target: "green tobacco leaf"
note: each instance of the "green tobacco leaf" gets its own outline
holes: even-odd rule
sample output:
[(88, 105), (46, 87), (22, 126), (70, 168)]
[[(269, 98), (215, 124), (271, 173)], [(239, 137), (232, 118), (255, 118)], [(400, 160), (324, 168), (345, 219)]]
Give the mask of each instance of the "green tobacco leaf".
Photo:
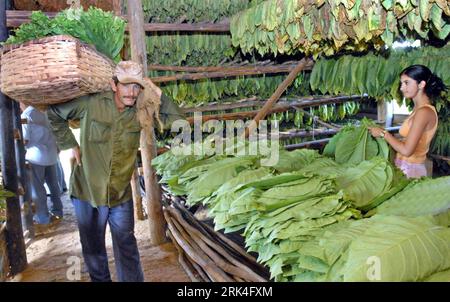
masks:
[(344, 197), (353, 202), (354, 206), (358, 208), (363, 207), (371, 203), (372, 200), (384, 193), (386, 187), (389, 187), (392, 180), (392, 169), (384, 159), (378, 158), (374, 158), (373, 160), (361, 162), (358, 166), (350, 168), (337, 178), (337, 184), (338, 188), (344, 191)]
[(435, 225), (433, 219), (425, 217), (411, 218), (395, 216), (380, 216), (371, 218), (374, 222), (348, 246), (348, 259), (341, 272), (344, 281), (417, 281), (450, 267), (450, 229), (441, 227)]
[(431, 9), (431, 20), (435, 28), (439, 31), (440, 31), (445, 23), (443, 19), (442, 18), (443, 11), (442, 10), (438, 5), (434, 4), (433, 5)]
[(446, 270), (444, 271), (438, 272), (429, 276), (423, 280), (421, 281), (430, 282), (450, 282), (450, 270)]
[(447, 211), (450, 207), (450, 176), (433, 179), (426, 179), (417, 180), (413, 182), (400, 192), (376, 208), (377, 213), (385, 215), (394, 215), (414, 217), (424, 215), (435, 215)]

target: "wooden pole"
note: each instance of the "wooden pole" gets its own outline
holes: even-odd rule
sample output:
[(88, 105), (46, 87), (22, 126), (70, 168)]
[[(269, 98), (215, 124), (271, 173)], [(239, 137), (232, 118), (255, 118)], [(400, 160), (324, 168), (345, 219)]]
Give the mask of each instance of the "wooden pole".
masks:
[[(294, 69), (295, 65), (274, 65), (272, 66), (232, 67), (224, 67), (220, 70), (214, 71), (197, 72), (185, 74), (178, 74), (166, 76), (156, 77), (151, 78), (152, 82), (157, 83), (162, 83), (185, 80), (186, 81), (193, 81), (203, 79), (221, 78), (242, 76), (257, 75), (265, 74), (288, 73)], [(309, 70), (312, 68), (305, 68), (305, 70)]]
[(336, 134), (339, 130), (331, 129), (316, 129), (313, 131), (306, 131), (306, 130), (291, 132), (280, 132), (279, 140), (280, 139), (281, 140), (295, 138), (303, 138), (310, 137), (314, 136), (327, 135), (327, 136)]
[(113, 10), (116, 16), (122, 16), (123, 12), (122, 11), (123, 4), (123, 0), (112, 0), (112, 2)]
[[(2, 157), (1, 158), (1, 168), (4, 188), (17, 194), (13, 197), (6, 199), (6, 232), (8, 252), (8, 257), (12, 276), (24, 270), (27, 265), (26, 249), (23, 234), (20, 206), (19, 200), (17, 195), (18, 191), (18, 187), (17, 170), (15, 158), (15, 151), (13, 131), (13, 101), (0, 92), (0, 141)], [(6, 1), (2, 1), (0, 5), (0, 42), (6, 41), (8, 37), (8, 33), (6, 25)]]
[(34, 232), (33, 219), (33, 215), (31, 207), (31, 195), (30, 176), (27, 169), (25, 167), (25, 151), (23, 143), (23, 139), (21, 117), (19, 103), (17, 102), (13, 102), (13, 117), (14, 121), (13, 125), (15, 129), (19, 135), (19, 139), (15, 139), (15, 150), (18, 180), (19, 180), (19, 187), (23, 188), (24, 193), (23, 195), (19, 195), (19, 199), (22, 210), (22, 222), (26, 231), (28, 231), (28, 238), (33, 239), (35, 234)]
[[(341, 103), (349, 101), (356, 101), (361, 100), (361, 96), (353, 97), (355, 96), (345, 97), (328, 97), (309, 100), (291, 101), (284, 101), (275, 105), (267, 111), (267, 114), (286, 111), (294, 107), (297, 109), (307, 107), (313, 107), (333, 103)], [(257, 107), (263, 106), (266, 102), (254, 101), (249, 101), (247, 102), (232, 104), (225, 104), (213, 106), (198, 107), (197, 110), (194, 108), (186, 108), (184, 112), (191, 112), (218, 111), (229, 110), (238, 108)], [(202, 121), (205, 122), (209, 120), (226, 120), (245, 119), (252, 118), (258, 114), (261, 110), (252, 110), (253, 111), (230, 112), (232, 113), (214, 114), (202, 115)], [(194, 117), (189, 117), (185, 120), (192, 124), (194, 121)]]
[(297, 144), (288, 145), (284, 146), (285, 149), (289, 151), (302, 148), (309, 148), (320, 145), (323, 145), (329, 142), (331, 138), (324, 138), (326, 139), (322, 139), (311, 141), (305, 142)]
[[(311, 141), (301, 143), (297, 144), (288, 145), (284, 146), (285, 149), (289, 151), (302, 148), (307, 148), (320, 146), (325, 144), (329, 142), (331, 138), (325, 138), (323, 139), (322, 139)], [(389, 127), (385, 128), (386, 131), (391, 132), (398, 132), (400, 128), (400, 127), (396, 126), (398, 127)]]
[(280, 84), (272, 96), (271, 96), (263, 107), (256, 115), (253, 119), (254, 123), (251, 123), (249, 127), (245, 129), (245, 135), (246, 137), (255, 130), (260, 120), (264, 119), (265, 117), (272, 107), (274, 103), (276, 103), (280, 97), (291, 83), (294, 81), (297, 76), (307, 65), (311, 64), (311, 60), (303, 58), (293, 70), (289, 74), (285, 80)]
[(135, 214), (136, 218), (141, 221), (146, 219), (143, 208), (142, 203), (142, 199), (140, 187), (139, 182), (139, 174), (138, 167), (136, 167), (133, 173), (131, 182), (133, 198)]
[[(230, 23), (146, 23), (142, 22), (141, 28), (146, 32), (199, 32), (222, 33), (230, 33)], [(7, 27), (18, 27), (22, 24), (30, 21), (31, 11), (15, 11), (7, 10)], [(55, 17), (56, 12), (45, 12), (46, 15), (51, 18)], [(129, 23), (125, 30), (131, 33), (132, 27), (130, 23), (129, 15), (128, 17)], [(116, 14), (116, 5), (114, 2), (114, 9)], [(128, 12), (130, 7), (128, 6)], [(124, 17), (123, 15), (120, 17)], [(119, 0), (112, 0), (117, 1)]]
[[(285, 98), (281, 98), (274, 107), (275, 108), (281, 107), (287, 110), (290, 107), (296, 107), (300, 108), (317, 106), (331, 103), (336, 104), (351, 101), (359, 101), (365, 98), (361, 96), (337, 96), (339, 97), (331, 96), (304, 96), (306, 97), (291, 98), (293, 97)], [(184, 113), (188, 113), (212, 111), (220, 111), (252, 107), (263, 107), (266, 102), (265, 100), (263, 101), (256, 97), (252, 97), (236, 101), (221, 103), (210, 103), (204, 106), (188, 107), (182, 108)]]
[[(168, 23), (146, 23), (143, 27), (146, 32), (177, 32), (181, 31), (186, 32), (199, 32), (222, 33), (226, 33), (230, 32), (230, 23), (194, 23), (196, 24), (188, 23), (178, 23), (174, 24)], [(131, 25), (127, 28), (131, 29)]]
[[(156, 245), (161, 244), (167, 240), (165, 236), (165, 222), (162, 210), (161, 195), (155, 172), (151, 165), (152, 159), (157, 156), (157, 150), (154, 129), (146, 129), (144, 128), (141, 133), (141, 139), (140, 144), (145, 185), (146, 197), (150, 231), (150, 243)], [(143, 70), (147, 70), (147, 65), (146, 48), (142, 4), (142, 0), (128, 0), (128, 16), (130, 32), (131, 56), (133, 61), (142, 64)]]

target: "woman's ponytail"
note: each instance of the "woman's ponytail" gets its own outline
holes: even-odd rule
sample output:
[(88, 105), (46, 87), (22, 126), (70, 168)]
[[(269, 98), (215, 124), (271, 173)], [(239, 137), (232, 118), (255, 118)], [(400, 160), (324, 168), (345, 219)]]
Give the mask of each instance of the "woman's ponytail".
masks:
[(440, 98), (447, 89), (447, 88), (442, 79), (437, 76), (427, 67), (423, 65), (411, 65), (403, 70), (400, 75), (404, 74), (420, 83), (421, 81), (425, 81), (426, 85), (425, 86), (425, 92), (428, 97), (433, 100), (433, 99)]
[(440, 78), (433, 73), (431, 73), (431, 75), (428, 81), (426, 81), (425, 92), (429, 98), (434, 99), (441, 97), (443, 92), (445, 92), (447, 89), (441, 78)]

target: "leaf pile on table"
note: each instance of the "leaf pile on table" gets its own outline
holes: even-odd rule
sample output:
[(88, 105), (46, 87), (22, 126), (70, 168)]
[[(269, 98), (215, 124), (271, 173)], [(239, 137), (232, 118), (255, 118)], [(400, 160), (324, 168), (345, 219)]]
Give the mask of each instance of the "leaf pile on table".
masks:
[[(185, 146), (180, 153), (168, 152), (156, 158), (152, 162), (163, 183), (167, 185), (173, 195), (187, 195), (187, 205), (203, 204), (207, 206), (209, 216), (214, 219), (215, 228), (227, 232), (239, 232), (244, 236), (247, 249), (258, 253), (258, 261), (270, 268), (271, 276), (275, 281), (396, 281), (449, 280), (446, 270), (450, 269), (450, 176), (435, 179), (425, 178), (410, 181), (388, 161), (388, 149), (385, 142), (372, 139), (367, 130), (368, 123), (364, 122), (358, 127), (350, 127), (335, 136), (327, 147), (329, 156), (322, 155), (314, 150), (303, 149), (290, 152), (279, 149), (279, 161), (274, 166), (261, 166), (261, 155), (246, 155), (240, 156), (197, 151), (207, 147), (206, 143)], [(244, 151), (250, 146), (249, 142), (238, 145), (237, 154), (252, 154)], [(184, 155), (180, 154), (205, 154), (201, 155)]]

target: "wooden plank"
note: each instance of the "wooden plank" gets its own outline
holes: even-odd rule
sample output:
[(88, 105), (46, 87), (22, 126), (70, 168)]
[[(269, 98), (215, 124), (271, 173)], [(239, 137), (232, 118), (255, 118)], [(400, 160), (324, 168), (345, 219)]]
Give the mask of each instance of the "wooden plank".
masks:
[(439, 160), (445, 161), (449, 163), (450, 163), (450, 157), (446, 156), (443, 156), (435, 154), (429, 154), (429, 157)]
[(189, 261), (185, 255), (184, 251), (183, 250), (173, 236), (169, 230), (168, 229), (167, 234), (168, 236), (171, 240), (178, 252), (178, 260), (180, 264), (186, 273), (193, 282), (204, 282), (205, 280), (195, 268)]
[[(157, 150), (155, 134), (153, 128), (150, 129), (146, 127), (142, 130), (140, 143), (145, 187), (149, 226), (150, 238), (151, 244), (157, 245), (161, 244), (167, 240), (165, 236), (165, 222), (162, 210), (161, 197), (160, 189), (157, 180), (156, 174), (151, 164), (152, 159), (157, 156)], [(147, 61), (145, 37), (145, 33), (143, 27), (144, 20), (141, 0), (128, 0), (128, 17), (130, 30), (131, 60), (142, 64), (144, 70), (147, 70)]]
[[(221, 23), (152, 23), (146, 23), (142, 22), (142, 27), (145, 32), (198, 32), (221, 33), (230, 33), (230, 26), (229, 22)], [(22, 24), (30, 21), (31, 11), (21, 11), (7, 10), (7, 27), (18, 27)], [(52, 19), (57, 13), (55, 12), (43, 12)], [(130, 21), (125, 30), (129, 32), (132, 30), (131, 22)], [(128, 17), (122, 15), (121, 17), (130, 20), (128, 15)]]
[(146, 23), (144, 26), (144, 30), (147, 32), (198, 32), (221, 33), (226, 33), (230, 32), (230, 23), (180, 23), (176, 24), (166, 23)]
[[(334, 103), (335, 104), (343, 103), (349, 101), (358, 101), (368, 99), (365, 97), (355, 95), (353, 96), (309, 96), (298, 98), (281, 98), (274, 107), (282, 107), (286, 110), (292, 107), (304, 108), (305, 107), (312, 107), (321, 105)], [(237, 101), (219, 104), (211, 103), (205, 106), (189, 107), (182, 108), (185, 113), (203, 112), (210, 111), (223, 111), (241, 108), (256, 107), (263, 107), (267, 100), (263, 100), (263, 101), (256, 97), (252, 97)]]
[(144, 214), (144, 210), (143, 209), (141, 192), (139, 182), (139, 172), (137, 167), (136, 167), (133, 173), (131, 181), (131, 186), (132, 190), (135, 215), (136, 218), (141, 221), (146, 219), (147, 218)]
[(112, 2), (113, 10), (116, 16), (121, 16), (123, 12), (122, 13), (123, 4), (124, 0), (112, 0)]
[[(18, 190), (18, 183), (17, 168), (15, 154), (15, 145), (13, 135), (14, 124), (13, 107), (13, 101), (0, 92), (0, 131), (1, 161), (1, 169), (4, 188), (17, 194)], [(25, 243), (23, 235), (19, 198), (16, 196), (6, 199), (6, 211), (7, 215), (6, 220), (6, 233), (8, 256), (12, 276), (24, 270), (27, 265), (27, 261)], [(8, 30), (6, 24), (6, 3), (4, 0), (0, 6), (0, 42), (6, 41), (8, 37)]]
[(323, 145), (329, 142), (330, 138), (327, 138), (323, 139), (317, 140), (296, 144), (288, 145), (284, 146), (285, 149), (289, 151), (304, 148), (310, 148), (314, 146), (321, 145)]
[(207, 254), (224, 270), (234, 276), (237, 276), (248, 281), (257, 282), (265, 282), (267, 280), (253, 271), (243, 263), (231, 255), (217, 242), (209, 238), (185, 220), (179, 211), (173, 207), (167, 207), (168, 211), (174, 219), (174, 220), (179, 222), (182, 226), (195, 240), (203, 251)]
[(9, 272), (9, 263), (7, 246), (6, 241), (6, 223), (0, 223), (0, 282), (1, 282), (5, 281)]
[[(9, 27), (19, 27), (21, 24), (26, 23), (30, 21), (31, 11), (13, 10), (7, 10), (6, 13), (6, 21), (7, 19), (6, 26)], [(44, 14), (51, 18), (55, 17), (57, 13), (55, 12), (44, 12)]]
[[(289, 151), (298, 149), (303, 148), (307, 148), (320, 146), (325, 144), (328, 143), (331, 138), (323, 138), (325, 139), (321, 139), (302, 143), (289, 145), (284, 146), (285, 149)], [(391, 132), (398, 132), (400, 128), (400, 127), (395, 126), (397, 127), (389, 127), (385, 128), (386, 131)]]
[[(292, 102), (285, 102), (279, 103), (275, 105), (265, 113), (268, 114), (280, 112), (283, 112), (290, 109), (294, 107), (296, 108), (313, 107), (333, 103), (340, 103), (350, 101), (356, 101), (361, 99), (361, 95), (356, 97), (340, 97), (334, 98), (334, 97), (308, 101)], [(245, 111), (239, 112), (218, 114), (206, 115), (202, 115), (202, 121), (205, 122), (209, 120), (228, 120), (247, 119), (255, 117), (261, 110), (254, 110), (252, 111)], [(194, 117), (188, 117), (187, 121), (193, 125)], [(258, 105), (255, 102), (253, 106)]]
[(207, 224), (199, 221), (179, 202), (180, 198), (178, 197), (173, 197), (173, 203), (174, 207), (180, 211), (186, 217), (188, 222), (194, 226), (206, 236), (222, 245), (230, 253), (245, 262), (247, 266), (251, 267), (254, 271), (259, 273), (261, 276), (265, 276), (266, 270), (261, 264), (257, 263), (256, 259), (245, 251), (243, 248), (220, 232), (213, 229)]
[[(29, 175), (26, 170), (25, 165), (25, 150), (22, 138), (18, 140), (15, 140), (15, 150), (17, 170), (17, 174), (19, 186), (18, 185), (19, 200), (21, 207), (22, 221), (24, 230), (28, 232), (28, 238), (33, 239), (35, 235), (34, 229), (32, 208), (31, 207), (32, 199), (30, 179)], [(20, 106), (18, 102), (13, 102), (13, 115), (14, 119), (13, 124), (15, 129), (18, 133), (19, 138), (23, 137), (22, 131), (21, 116)]]
[(168, 223), (168, 227), (170, 231), (174, 238), (180, 246), (185, 252), (190, 257), (206, 272), (213, 282), (231, 282), (233, 281), (226, 273), (219, 269), (215, 263), (205, 254), (193, 240), (189, 240), (189, 236), (186, 236), (186, 233), (184, 229), (178, 229), (170, 217), (166, 215), (166, 219)]
[[(273, 66), (264, 66), (242, 67), (225, 67), (216, 71), (206, 72), (198, 72), (186, 74), (178, 74), (166, 76), (156, 77), (150, 79), (155, 83), (163, 83), (183, 80), (188, 81), (193, 81), (202, 79), (221, 78), (241, 76), (268, 74), (289, 73), (296, 66), (292, 65), (277, 65)], [(312, 66), (309, 66), (304, 69), (307, 70), (311, 70)]]
[(279, 135), (280, 140), (286, 139), (297, 138), (304, 138), (314, 136), (327, 135), (332, 135), (336, 134), (339, 130), (331, 129), (316, 129), (313, 131), (306, 131), (304, 130), (292, 132), (280, 132), (280, 137)]

